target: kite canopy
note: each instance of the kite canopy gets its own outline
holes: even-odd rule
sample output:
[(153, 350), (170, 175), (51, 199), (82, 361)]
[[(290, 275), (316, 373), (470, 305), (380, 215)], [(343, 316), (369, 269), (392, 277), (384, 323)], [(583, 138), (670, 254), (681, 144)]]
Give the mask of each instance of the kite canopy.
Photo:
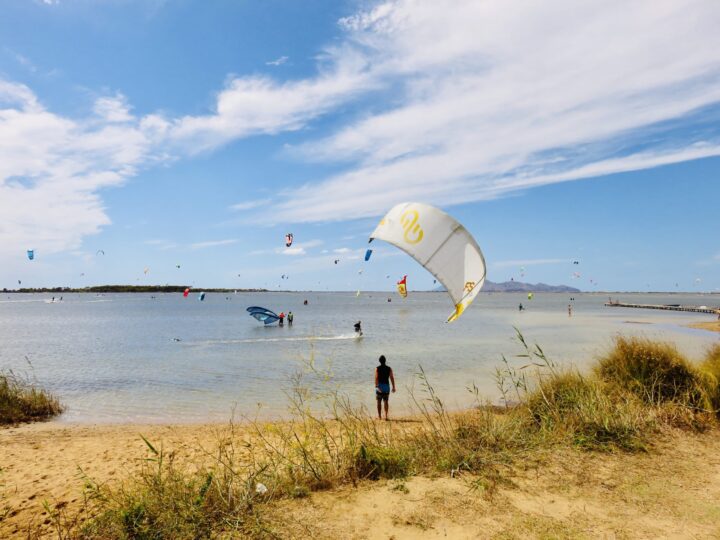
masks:
[(104, 250), (100, 249), (101, 250), (97, 250), (96, 255), (98, 255), (102, 254), (104, 256), (105, 254)]
[(286, 247), (290, 247), (292, 245), (293, 241), (293, 235), (292, 233), (288, 233), (285, 237), (285, 243)]
[(183, 293), (183, 297), (187, 298), (190, 292), (190, 289), (188, 288), (186, 288)]
[(486, 267), (483, 255), (477, 243), (467, 230), (451, 216), (432, 206), (420, 203), (401, 203), (392, 208), (381, 221), (370, 237), (370, 241), (379, 238), (399, 248), (411, 256), (430, 272), (445, 287), (455, 306), (455, 310), (448, 319), (448, 322), (455, 321), (475, 298), (484, 283), (486, 275)]
[(530, 292), (529, 292), (527, 296), (528, 300), (532, 300), (534, 297), (534, 293)]
[(29, 260), (33, 260), (34, 258), (34, 250), (27, 250), (27, 256)]
[(397, 282), (397, 289), (398, 293), (401, 297), (406, 298), (407, 296), (407, 275), (405, 275), (401, 280)]
[(373, 250), (371, 249), (367, 249), (364, 259), (366, 262), (369, 261), (370, 258), (372, 254)]
[(279, 321), (279, 316), (270, 310), (257, 306), (252, 306), (247, 308), (248, 314), (260, 322), (262, 322), (266, 325)]
[(206, 294), (205, 292), (201, 292), (199, 296), (198, 295), (198, 300), (200, 301), (204, 301)]

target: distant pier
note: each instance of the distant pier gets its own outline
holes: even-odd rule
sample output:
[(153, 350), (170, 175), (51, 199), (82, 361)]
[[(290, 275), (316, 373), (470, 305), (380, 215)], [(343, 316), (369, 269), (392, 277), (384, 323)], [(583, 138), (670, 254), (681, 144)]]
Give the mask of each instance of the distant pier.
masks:
[(619, 302), (612, 300), (603, 304), (608, 307), (616, 307), (633, 308), (648, 309), (672, 311), (692, 312), (710, 314), (720, 314), (720, 307), (696, 306), (673, 305), (675, 304), (666, 305), (640, 304)]

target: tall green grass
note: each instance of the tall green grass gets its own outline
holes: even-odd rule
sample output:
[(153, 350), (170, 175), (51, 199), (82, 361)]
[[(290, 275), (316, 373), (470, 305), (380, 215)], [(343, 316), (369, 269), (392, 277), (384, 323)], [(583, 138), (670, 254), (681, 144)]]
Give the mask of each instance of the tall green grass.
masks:
[(290, 419), (272, 424), (248, 418), (242, 425), (231, 423), (205, 455), (206, 461), (194, 467), (176, 463), (173, 456), (146, 439), (147, 456), (140, 471), (119, 487), (100, 486), (86, 478), (87, 505), (82, 519), (70, 519), (51, 511), (61, 536), (100, 539), (242, 537), (283, 537), (265, 518), (269, 504), (278, 499), (305, 497), (314, 491), (384, 478), (402, 478), (413, 475), (465, 475), (489, 496), (508, 478), (508, 469), (535, 451), (554, 446), (570, 446), (587, 451), (636, 451), (645, 449), (668, 414), (661, 414), (669, 402), (692, 416), (704, 414), (717, 390), (718, 347), (708, 353), (705, 371), (693, 367), (670, 346), (634, 338), (618, 338), (610, 352), (600, 360), (596, 370), (587, 375), (555, 365), (537, 345), (530, 346), (518, 331), (517, 338), (521, 348), (516, 361), (504, 360), (495, 377), (504, 402), (501, 408), (483, 401), (476, 387), (469, 388), (476, 400), (473, 409), (450, 414), (423, 369), (419, 368), (410, 396), (416, 413), (412, 420), (401, 422), (378, 422), (364, 407), (355, 405), (332, 383), (331, 368), (317, 368), (312, 358), (295, 377), (287, 391)]
[(39, 387), (27, 377), (22, 377), (11, 371), (0, 372), (0, 424), (12, 424), (40, 420), (44, 420), (61, 413), (63, 408), (58, 399), (47, 391)]

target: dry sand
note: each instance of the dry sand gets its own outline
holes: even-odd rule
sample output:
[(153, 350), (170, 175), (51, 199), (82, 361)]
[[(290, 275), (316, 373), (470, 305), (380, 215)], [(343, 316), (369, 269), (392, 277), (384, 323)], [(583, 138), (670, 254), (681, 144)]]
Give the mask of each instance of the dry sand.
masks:
[(67, 425), (50, 422), (0, 429), (0, 538), (18, 535), (32, 523), (50, 521), (42, 506), (43, 499), (69, 511), (81, 506), (83, 485), (82, 473), (101, 482), (127, 477), (150, 452), (140, 434), (156, 445), (171, 449), (182, 459), (193, 460), (201, 454), (201, 447), (214, 439), (213, 433), (225, 426), (215, 425), (195, 426), (191, 425), (173, 426), (111, 425), (101, 426)]
[[(479, 484), (473, 477), (412, 478), (405, 481), (365, 482), (357, 488), (349, 487), (313, 494), (308, 499), (281, 501), (269, 509), (268, 521), (283, 538), (415, 539), (419, 538), (720, 538), (720, 436), (716, 430), (702, 435), (670, 432), (648, 454), (603, 454), (561, 450), (531, 457), (513, 468), (509, 482), (497, 486)], [(200, 446), (211, 449), (222, 426), (67, 426), (55, 422), (0, 429), (0, 538), (25, 537), (28, 523), (41, 523), (48, 519), (41, 505), (44, 498), (71, 511), (82, 503), (82, 480), (78, 474), (79, 467), (94, 480), (112, 482), (126, 477), (148, 453), (140, 434), (191, 463), (204, 456)]]

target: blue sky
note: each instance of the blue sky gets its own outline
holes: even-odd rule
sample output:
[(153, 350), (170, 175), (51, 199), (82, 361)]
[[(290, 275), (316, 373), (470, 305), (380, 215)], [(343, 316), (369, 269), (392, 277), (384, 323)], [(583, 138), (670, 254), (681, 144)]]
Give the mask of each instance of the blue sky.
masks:
[[(411, 288), (431, 288), (433, 278), (393, 248), (378, 246), (370, 264), (361, 263), (367, 237), (381, 215), (399, 201), (418, 201), (440, 206), (461, 221), (473, 234), (486, 255), (489, 279), (571, 284), (586, 290), (720, 290), (720, 236), (717, 221), (720, 191), (720, 5), (712, 0), (610, 1), (579, 6), (573, 1), (516, 2), (511, 10), (500, 0), (211, 2), (184, 0), (7, 0), (0, 21), (0, 286), (78, 286), (111, 283), (161, 283), (296, 289), (390, 289), (397, 278), (409, 273)], [(293, 231), (296, 245), (287, 251), (282, 238)], [(38, 257), (28, 262), (24, 250), (35, 248)]]

